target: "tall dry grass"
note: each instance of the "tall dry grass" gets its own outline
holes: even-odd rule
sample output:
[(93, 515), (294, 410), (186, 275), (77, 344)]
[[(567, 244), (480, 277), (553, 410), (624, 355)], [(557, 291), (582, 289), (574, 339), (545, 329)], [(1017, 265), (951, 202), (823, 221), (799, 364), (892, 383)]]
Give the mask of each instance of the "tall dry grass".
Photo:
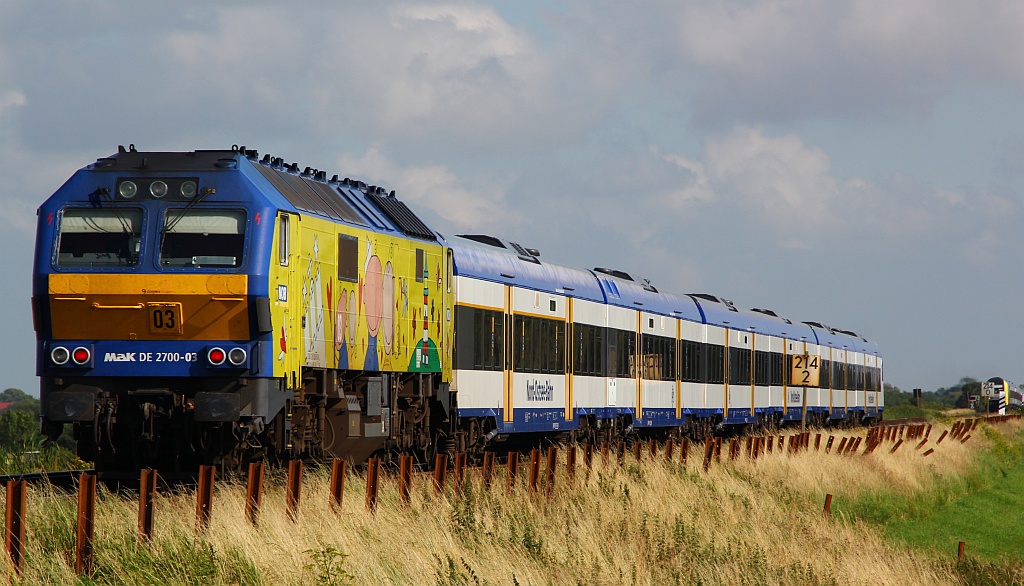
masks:
[[(796, 454), (786, 451), (730, 461), (726, 454), (705, 473), (700, 466), (702, 452), (692, 447), (688, 468), (659, 458), (638, 462), (628, 453), (623, 464), (596, 456), (590, 471), (579, 464), (574, 485), (569, 488), (562, 451), (554, 494), (530, 493), (522, 475), (513, 493), (506, 492), (504, 470), (498, 467), (491, 491), (482, 489), (478, 471), (470, 471), (465, 494), (436, 495), (429, 476), (416, 476), (410, 505), (400, 504), (395, 480), (383, 478), (376, 515), (364, 508), (365, 481), (359, 476), (348, 477), (341, 514), (330, 512), (328, 472), (306, 472), (297, 523), (287, 518), (283, 478), (268, 481), (258, 528), (245, 520), (245, 485), (219, 482), (214, 499), (212, 521), (205, 535), (195, 533), (195, 494), (159, 495), (156, 506), (156, 528), (153, 544), (136, 543), (137, 500), (103, 491), (97, 504), (95, 584), (590, 584), (963, 584), (951, 552), (948, 559), (887, 543), (877, 526), (842, 514), (843, 504), (877, 493), (914, 495), (971, 473), (978, 453), (990, 448), (995, 436), (977, 433), (966, 445), (948, 438), (939, 447), (934, 443), (946, 426), (936, 425), (928, 445), (919, 451), (908, 441), (893, 455), (887, 443), (869, 455), (840, 456), (810, 449)], [(28, 565), (20, 583), (5, 560), (0, 566), (11, 584), (73, 583), (75, 498), (46, 488), (31, 488), (29, 498)], [(825, 493), (833, 494), (836, 514), (824, 520), (822, 510)], [(1020, 432), (1024, 423), (1001, 424), (1001, 434)], [(865, 435), (860, 431), (832, 432), (838, 439)], [(931, 456), (921, 456), (928, 446), (937, 449)]]

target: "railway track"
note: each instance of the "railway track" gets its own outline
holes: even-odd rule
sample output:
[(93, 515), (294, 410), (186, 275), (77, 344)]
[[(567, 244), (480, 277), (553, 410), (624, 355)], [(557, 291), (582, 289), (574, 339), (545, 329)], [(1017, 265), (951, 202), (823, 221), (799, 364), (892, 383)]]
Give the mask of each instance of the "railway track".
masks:
[(78, 480), (81, 474), (86, 473), (93, 474), (96, 472), (91, 469), (81, 469), (77, 470), (66, 470), (60, 471), (38, 472), (4, 475), (0, 476), (0, 486), (6, 486), (9, 481), (25, 481), (32, 484), (48, 484), (58, 488), (67, 489), (73, 488)]
[[(140, 472), (119, 471), (115, 472), (105, 471), (98, 472), (93, 469), (67, 470), (0, 475), (0, 491), (7, 485), (9, 481), (24, 481), (29, 484), (38, 485), (47, 485), (64, 490), (73, 490), (77, 488), (82, 474), (92, 474), (96, 476), (97, 481), (116, 491), (133, 491), (138, 490), (140, 481)], [(162, 487), (188, 487), (197, 485), (197, 473), (166, 473), (159, 472), (159, 481)]]
[[(82, 474), (97, 474), (97, 480), (116, 490), (137, 490), (139, 486), (139, 474), (130, 472), (97, 472), (93, 469), (69, 470), (0, 475), (0, 490), (10, 481), (23, 480), (31, 484), (47, 484), (57, 488), (70, 490), (76, 488)], [(520, 457), (529, 456), (536, 449), (560, 445), (550, 444), (543, 446), (537, 446), (522, 444), (510, 445), (505, 451), (493, 450), (492, 465), (506, 465), (508, 455), (514, 453)], [(165, 473), (161, 471), (159, 475), (160, 486), (169, 487), (194, 486), (198, 484), (197, 473)], [(608, 449), (619, 458), (639, 445), (649, 445), (650, 440), (635, 439), (631, 441), (615, 442), (609, 443)], [(925, 418), (905, 418), (880, 421), (875, 427), (894, 427), (928, 423)], [(436, 461), (417, 461), (413, 466), (418, 475), (431, 476), (435, 474)], [(384, 469), (400, 473), (399, 460), (383, 460), (381, 464)], [(483, 461), (475, 462), (472, 458), (465, 462), (466, 469), (483, 468)], [(994, 421), (1001, 420), (1002, 417), (989, 416), (980, 419)], [(455, 462), (452, 457), (446, 464), (454, 468)], [(600, 446), (595, 444), (592, 448), (595, 453), (599, 453)]]

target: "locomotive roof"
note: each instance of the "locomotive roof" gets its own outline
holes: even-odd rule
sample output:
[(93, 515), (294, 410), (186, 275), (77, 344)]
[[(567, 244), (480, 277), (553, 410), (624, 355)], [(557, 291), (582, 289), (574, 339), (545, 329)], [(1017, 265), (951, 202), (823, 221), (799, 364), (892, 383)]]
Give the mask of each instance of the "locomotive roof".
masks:
[(328, 180), (326, 172), (308, 167), (300, 171), (298, 163), (285, 163), (283, 159), (266, 155), (260, 160), (257, 151), (239, 147), (228, 150), (199, 150), (188, 152), (140, 152), (133, 145), (126, 149), (121, 146), (115, 154), (97, 159), (87, 170), (125, 174), (150, 173), (197, 173), (239, 171), (279, 208), (314, 215), (376, 231), (399, 232), (409, 237), (436, 242), (437, 235), (403, 203), (395, 197), (394, 191), (388, 192), (380, 187), (349, 179), (339, 180), (337, 174)]

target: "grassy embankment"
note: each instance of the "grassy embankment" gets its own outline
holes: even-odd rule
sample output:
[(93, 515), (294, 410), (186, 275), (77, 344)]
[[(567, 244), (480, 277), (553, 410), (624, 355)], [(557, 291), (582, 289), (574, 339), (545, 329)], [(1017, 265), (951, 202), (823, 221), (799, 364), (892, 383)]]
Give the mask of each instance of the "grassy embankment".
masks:
[[(662, 461), (637, 464), (630, 454), (624, 465), (596, 460), (592, 472), (579, 471), (575, 488), (567, 491), (564, 470), (559, 470), (556, 495), (531, 494), (521, 481), (513, 494), (506, 494), (501, 471), (491, 491), (483, 491), (474, 470), (465, 495), (435, 496), (427, 478), (418, 476), (410, 507), (400, 505), (393, 480), (383, 481), (378, 512), (373, 516), (363, 508), (364, 481), (356, 476), (347, 481), (343, 514), (329, 512), (327, 474), (306, 474), (298, 524), (287, 520), (282, 480), (269, 481), (259, 528), (254, 528), (244, 519), (244, 486), (220, 483), (214, 501), (212, 526), (204, 536), (195, 536), (195, 495), (161, 495), (157, 501), (155, 541), (150, 545), (136, 544), (137, 505), (134, 500), (101, 491), (96, 524), (96, 584), (177, 584), (935, 584), (1006, 583), (1022, 579), (1009, 556), (1016, 550), (999, 529), (977, 527), (986, 524), (1016, 525), (1012, 510), (961, 528), (946, 520), (959, 517), (958, 504), (985, 500), (987, 507), (1014, 507), (1016, 503), (999, 501), (1000, 491), (1022, 476), (1020, 438), (1024, 424), (1016, 421), (993, 429), (980, 428), (966, 445), (947, 439), (927, 459), (907, 443), (894, 455), (885, 447), (868, 456), (842, 457), (812, 450), (794, 455), (777, 452), (752, 460), (724, 461), (700, 472), (695, 448), (688, 468)], [(73, 583), (75, 497), (40, 489), (30, 489), (27, 584)], [(832, 518), (824, 520), (821, 513), (825, 493), (834, 494)], [(956, 540), (968, 541), (969, 560), (955, 561)], [(946, 426), (938, 424), (933, 432), (931, 445)], [(0, 561), (0, 574), (11, 569)]]

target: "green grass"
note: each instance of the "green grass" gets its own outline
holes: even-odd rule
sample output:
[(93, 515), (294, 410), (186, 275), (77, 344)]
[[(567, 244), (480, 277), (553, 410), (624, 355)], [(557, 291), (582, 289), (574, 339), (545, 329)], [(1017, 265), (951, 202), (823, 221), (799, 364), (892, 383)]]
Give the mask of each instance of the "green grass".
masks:
[(885, 531), (887, 535), (905, 542), (911, 546), (936, 550), (940, 552), (955, 552), (959, 541), (965, 541), (971, 555), (993, 561), (1024, 561), (1024, 553), (1019, 546), (1024, 540), (1024, 462), (1019, 436), (1011, 444), (998, 434), (989, 432), (987, 436), (996, 443), (992, 451), (978, 454), (978, 466), (976, 472), (959, 487), (933, 506), (913, 508), (912, 514), (899, 517), (886, 524)]
[(1019, 565), (1024, 559), (1020, 545), (1024, 540), (1024, 458), (1024, 433), (1008, 439), (988, 428), (982, 428), (975, 433), (983, 433), (994, 444), (992, 450), (976, 452), (974, 472), (963, 477), (941, 477), (936, 475), (930, 488), (909, 495), (893, 492), (864, 494), (854, 502), (838, 509), (851, 517), (882, 526), (886, 537), (917, 549), (931, 550), (943, 557), (956, 556), (958, 541), (967, 543), (967, 553), (982, 563), (999, 565), (1007, 563)]

